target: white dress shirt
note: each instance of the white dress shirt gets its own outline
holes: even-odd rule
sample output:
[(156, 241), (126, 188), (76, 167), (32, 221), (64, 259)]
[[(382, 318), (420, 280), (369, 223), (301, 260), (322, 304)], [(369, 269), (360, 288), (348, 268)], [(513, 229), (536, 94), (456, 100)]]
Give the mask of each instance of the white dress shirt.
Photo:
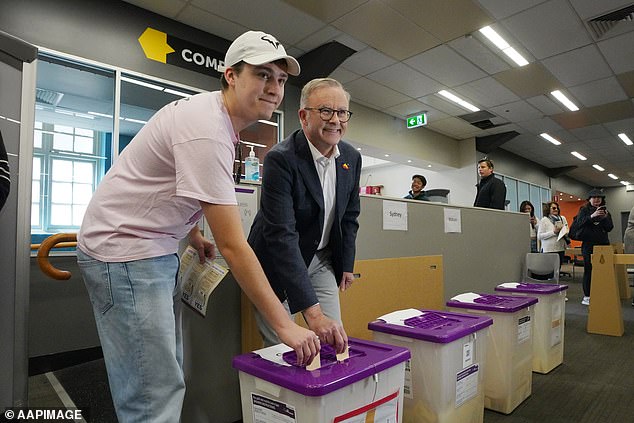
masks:
[(336, 159), (340, 154), (338, 147), (335, 144), (334, 153), (329, 157), (323, 156), (313, 145), (310, 141), (307, 141), (309, 146), (320, 181), (323, 193), (324, 207), (324, 223), (321, 240), (318, 246), (318, 250), (322, 249), (328, 245), (331, 229), (334, 219), (336, 192)]

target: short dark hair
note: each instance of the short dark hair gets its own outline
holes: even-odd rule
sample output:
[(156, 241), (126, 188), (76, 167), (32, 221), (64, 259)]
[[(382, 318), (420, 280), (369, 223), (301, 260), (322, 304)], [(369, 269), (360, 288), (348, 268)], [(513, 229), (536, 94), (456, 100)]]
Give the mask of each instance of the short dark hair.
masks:
[[(241, 61), (230, 67), (233, 68), (238, 75), (243, 71), (245, 66), (245, 61)], [(223, 72), (220, 77), (221, 91), (226, 91), (229, 87), (228, 83), (225, 78)]]
[(420, 180), (424, 187), (425, 186), (427, 185), (427, 181), (425, 177), (421, 175), (417, 174), (416, 174), (412, 176), (412, 180), (416, 179), (416, 178)]
[(493, 161), (487, 158), (483, 158), (478, 161), (478, 165), (483, 162), (485, 162), (489, 168), (493, 169), (494, 167)]

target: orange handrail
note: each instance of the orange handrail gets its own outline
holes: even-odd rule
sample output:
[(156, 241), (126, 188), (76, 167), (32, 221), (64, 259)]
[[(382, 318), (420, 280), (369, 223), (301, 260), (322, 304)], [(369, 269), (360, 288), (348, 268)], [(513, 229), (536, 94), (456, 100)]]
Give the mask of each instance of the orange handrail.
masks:
[(54, 279), (61, 280), (66, 280), (70, 279), (72, 275), (70, 271), (66, 271), (58, 269), (49, 262), (49, 253), (52, 248), (71, 247), (76, 246), (76, 233), (59, 233), (50, 236), (43, 241), (39, 246), (37, 256), (37, 261), (40, 268), (44, 274)]

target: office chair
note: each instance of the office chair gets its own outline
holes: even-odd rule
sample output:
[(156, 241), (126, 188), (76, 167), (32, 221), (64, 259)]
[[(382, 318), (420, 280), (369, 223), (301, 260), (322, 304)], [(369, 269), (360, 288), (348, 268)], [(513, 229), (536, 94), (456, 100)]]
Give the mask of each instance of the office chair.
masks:
[(527, 253), (525, 263), (524, 282), (549, 283), (554, 283), (559, 284), (559, 270), (560, 264), (559, 255), (556, 253)]

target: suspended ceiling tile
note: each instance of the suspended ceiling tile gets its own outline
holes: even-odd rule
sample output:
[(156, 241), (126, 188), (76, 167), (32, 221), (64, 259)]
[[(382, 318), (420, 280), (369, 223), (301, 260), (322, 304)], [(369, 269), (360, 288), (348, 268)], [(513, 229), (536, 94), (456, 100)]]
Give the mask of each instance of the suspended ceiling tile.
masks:
[(487, 77), (480, 79), (455, 88), (455, 91), (465, 95), (476, 102), (476, 103), (485, 107), (491, 107), (520, 100), (514, 93), (491, 77)]
[(419, 53), (439, 44), (439, 40), (394, 10), (378, 0), (371, 0), (331, 23), (336, 27), (350, 34), (356, 38), (394, 58), (401, 60)]
[(427, 1), (422, 4), (420, 0), (402, 0), (389, 2), (389, 6), (396, 10), (401, 14), (411, 20), (437, 38), (445, 42), (475, 31), (494, 22), (473, 0), (457, 0)]
[[(325, 22), (329, 23), (352, 11), (361, 5), (367, 2), (367, 0), (348, 0), (344, 1), (338, 0), (322, 0), (316, 1), (294, 0), (283, 0), (287, 3)], [(229, 4), (232, 2), (226, 2)]]
[(634, 117), (634, 102), (626, 100), (588, 108), (589, 111), (594, 114), (596, 120), (601, 123), (605, 123), (617, 121)]
[(438, 91), (444, 88), (440, 83), (428, 77), (408, 66), (402, 63), (397, 63), (367, 75), (368, 78), (409, 96), (415, 98), (424, 96)]
[(519, 39), (522, 40), (522, 44), (539, 60), (589, 44), (592, 40), (581, 22), (566, 0), (551, 0), (503, 20), (504, 26)]
[(570, 0), (573, 7), (582, 19), (586, 20), (592, 18), (620, 9), (631, 4), (631, 0), (603, 0), (599, 1), (595, 0)]
[(543, 60), (544, 66), (567, 87), (581, 84), (598, 79), (605, 78), (612, 75), (612, 71), (605, 61), (595, 45), (590, 45), (557, 55)]
[(344, 85), (350, 93), (354, 102), (358, 99), (373, 105), (382, 109), (394, 106), (405, 102), (411, 100), (411, 99), (403, 94), (379, 84), (366, 78), (360, 78)]
[(187, 6), (179, 15), (179, 19), (183, 19), (187, 21), (189, 25), (206, 32), (231, 40), (236, 38), (249, 29), (234, 22), (223, 18), (212, 13), (198, 8), (194, 6)]
[(451, 49), (445, 45), (441, 45), (404, 61), (407, 64), (436, 80), (451, 87), (463, 84), (487, 76), (485, 73)]
[(634, 97), (634, 70), (629, 72), (623, 73), (616, 76), (619, 82), (626, 93), (630, 97)]
[(552, 134), (563, 129), (560, 125), (551, 119), (547, 117), (540, 118), (526, 121), (520, 123), (519, 125), (529, 131), (530, 133), (538, 135), (544, 132)]
[(579, 128), (600, 123), (594, 115), (589, 109), (580, 109), (579, 111), (573, 112), (565, 112), (553, 115), (550, 117), (554, 120), (565, 129), (570, 129)]
[(597, 124), (584, 127), (571, 129), (570, 132), (574, 134), (578, 138), (581, 140), (590, 140), (609, 136), (609, 133), (604, 126), (600, 124)]
[[(431, 119), (430, 107), (416, 100), (411, 100), (391, 107), (387, 109), (392, 114), (404, 118), (422, 113), (423, 112), (427, 112), (427, 120)], [(435, 113), (443, 118), (447, 117), (447, 115), (434, 109)], [(437, 119), (441, 117), (436, 117)]]
[(545, 1), (543, 0), (524, 0), (520, 1), (498, 0), (478, 0), (481, 5), (487, 10), (497, 19), (502, 19), (527, 9)]
[(439, 130), (458, 139), (464, 139), (470, 137), (476, 136), (481, 133), (480, 129), (459, 118), (453, 117), (449, 117), (447, 118), (431, 122), (426, 126), (433, 130)]
[(305, 38), (296, 43), (295, 46), (301, 49), (306, 52), (314, 49), (335, 39), (342, 34), (341, 31), (331, 26), (324, 26), (324, 27), (313, 33), (309, 35)]
[(328, 76), (334, 79), (345, 85), (345, 84), (361, 77), (362, 76), (341, 67), (338, 67)]
[(596, 106), (617, 101), (626, 100), (627, 96), (614, 76), (596, 81), (589, 82), (585, 84), (569, 88), (569, 90), (584, 106), (589, 107)]
[[(612, 38), (598, 42), (598, 47), (615, 73), (618, 74), (628, 72), (634, 70), (634, 60), (631, 59), (634, 57), (634, 31)], [(630, 21), (628, 25), (634, 25)]]
[(469, 112), (468, 110), (464, 109), (453, 103), (441, 97), (437, 94), (430, 95), (418, 98), (418, 100), (438, 110), (451, 116), (455, 116), (462, 115)]
[(560, 83), (540, 62), (534, 62), (522, 67), (512, 68), (506, 71), (501, 72), (492, 76), (499, 82), (508, 88), (521, 98), (533, 97), (543, 94), (547, 94), (562, 87)]
[(518, 101), (498, 106), (492, 107), (491, 106), (490, 111), (510, 121), (519, 122), (541, 118), (542, 116), (541, 112), (534, 108), (527, 101)]
[(509, 69), (511, 66), (497, 54), (487, 47), (477, 38), (474, 36), (471, 35), (463, 37), (459, 37), (450, 42), (449, 45), (453, 49), (490, 75)]
[(549, 96), (545, 95), (540, 95), (534, 97), (528, 98), (526, 101), (533, 106), (539, 110), (545, 115), (551, 115), (563, 112), (564, 110), (559, 104), (554, 102)]
[[(615, 137), (620, 133), (626, 133), (634, 142), (634, 118), (628, 118), (620, 120), (606, 123), (604, 125), (611, 133)], [(619, 138), (619, 142), (623, 142), (620, 140)]]
[(343, 33), (334, 40), (349, 47), (358, 52), (363, 50), (369, 47), (368, 45), (347, 34)]
[(395, 60), (372, 48), (365, 48), (367, 49), (355, 53), (343, 62), (340, 66), (352, 71), (360, 75), (366, 75), (396, 63)]
[[(293, 44), (303, 39), (310, 34), (325, 26), (325, 23), (310, 15), (298, 10), (294, 7), (281, 1), (276, 1), (274, 7), (268, 2), (260, 2), (249, 0), (233, 0), (229, 2), (213, 0), (193, 0), (193, 5), (214, 14), (221, 16), (230, 21), (239, 23), (247, 28), (260, 30), (271, 34), (284, 44)], [(244, 13), (246, 9), (250, 13)]]

